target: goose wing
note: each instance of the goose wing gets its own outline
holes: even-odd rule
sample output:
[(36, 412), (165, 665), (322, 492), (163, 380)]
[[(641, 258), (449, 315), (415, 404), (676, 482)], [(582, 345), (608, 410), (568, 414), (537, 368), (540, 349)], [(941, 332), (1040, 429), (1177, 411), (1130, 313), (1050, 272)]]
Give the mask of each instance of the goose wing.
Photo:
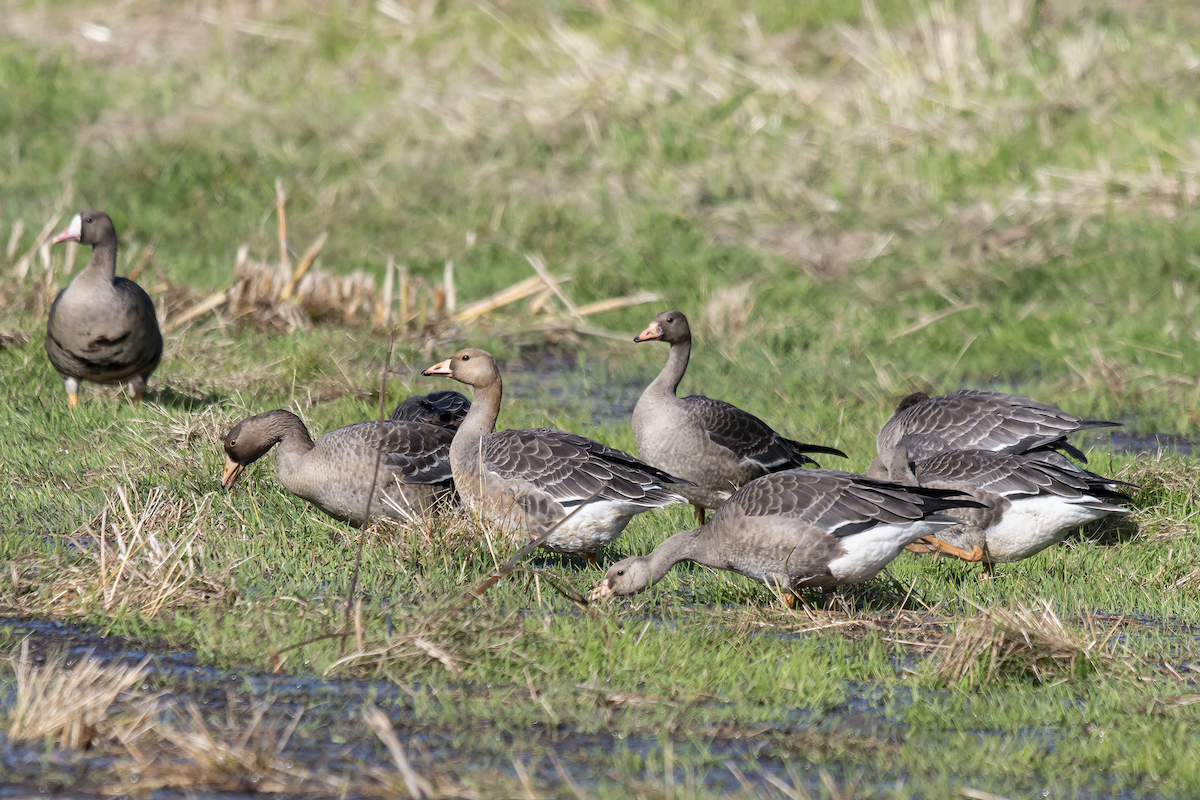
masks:
[(487, 435), (481, 441), (481, 455), (486, 469), (503, 479), (545, 494), (566, 508), (578, 505), (594, 495), (597, 499), (649, 507), (655, 507), (685, 501), (683, 497), (663, 487), (664, 483), (688, 484), (621, 451), (579, 435), (555, 429), (540, 428), (499, 431)]
[(1011, 453), (1021, 453), (1044, 448), (1061, 449), (1084, 461), (1083, 453), (1065, 441), (1066, 435), (1080, 429), (1119, 425), (1114, 422), (1085, 419), (1052, 406), (1024, 397), (989, 391), (962, 390), (933, 398), (916, 395), (901, 401), (893, 415), (884, 426), (877, 439), (877, 452), (882, 453), (896, 446), (904, 446), (912, 458), (919, 460), (950, 450), (972, 449)]
[(734, 513), (734, 509), (749, 517), (782, 516), (808, 523), (838, 538), (854, 534), (880, 524), (905, 524), (925, 519), (947, 509), (965, 507), (980, 507), (977, 503), (954, 490), (916, 488), (835, 470), (788, 470), (764, 476), (739, 489), (717, 513)]
[(471, 403), (465, 396), (458, 392), (450, 390), (443, 390), (424, 395), (418, 395), (407, 398), (399, 403), (392, 412), (390, 419), (397, 421), (420, 422), (456, 430), (470, 409)]
[(449, 447), (454, 435), (452, 431), (438, 426), (415, 422), (400, 422), (389, 420), (382, 422), (366, 422), (333, 431), (321, 438), (332, 437), (339, 440), (339, 446), (357, 445), (373, 453), (377, 447), (382, 454), (380, 465), (404, 484), (448, 484), (452, 479), (449, 457)]
[(846, 457), (842, 451), (832, 448), (798, 442), (784, 438), (756, 416), (726, 402), (697, 395), (683, 399), (685, 412), (707, 435), (711, 441), (731, 451), (738, 459), (755, 464), (764, 472), (771, 472), (818, 463), (805, 453), (824, 453)]
[(1070, 500), (1096, 500), (1129, 501), (1128, 497), (1117, 491), (1113, 481), (1074, 466), (1062, 466), (1034, 455), (1008, 454), (977, 450), (947, 452), (917, 462), (913, 470), (922, 485), (970, 486), (1010, 499), (1051, 495)]

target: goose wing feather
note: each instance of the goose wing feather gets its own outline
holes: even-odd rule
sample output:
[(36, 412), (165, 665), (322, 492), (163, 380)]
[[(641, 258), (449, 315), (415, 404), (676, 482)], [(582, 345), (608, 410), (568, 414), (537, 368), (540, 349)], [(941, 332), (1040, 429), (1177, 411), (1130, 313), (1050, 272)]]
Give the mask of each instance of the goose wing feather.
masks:
[(663, 487), (662, 483), (689, 483), (654, 468), (623, 452), (582, 436), (555, 429), (540, 428), (499, 431), (487, 435), (481, 441), (482, 458), (488, 470), (506, 481), (516, 482), (546, 494), (566, 507), (577, 505), (598, 492), (597, 499), (624, 502), (651, 507), (681, 502), (683, 498)]
[(452, 479), (449, 458), (449, 449), (454, 432), (438, 426), (415, 422), (399, 422), (390, 420), (382, 422), (369, 422), (356, 424), (330, 432), (321, 438), (336, 443), (338, 447), (357, 446), (373, 452), (377, 446), (382, 453), (381, 466), (404, 484), (448, 484)]
[(798, 442), (784, 438), (758, 417), (726, 402), (695, 394), (683, 399), (685, 412), (707, 435), (711, 441), (729, 450), (739, 459), (754, 463), (765, 472), (769, 472), (818, 463), (804, 453), (813, 452), (846, 456), (840, 450)]
[(1067, 434), (1084, 428), (1114, 426), (1120, 423), (1085, 419), (1057, 408), (1028, 398), (996, 392), (976, 390), (962, 390), (916, 402), (901, 401), (899, 409), (883, 427), (877, 440), (878, 452), (883, 453), (898, 445), (906, 447), (912, 458), (920, 460), (948, 450), (973, 449), (1012, 453), (1020, 453), (1043, 448), (1063, 449), (1076, 458), (1082, 458), (1083, 454), (1064, 440)]
[[(836, 470), (787, 470), (762, 477), (741, 488), (725, 504), (749, 517), (781, 516), (807, 522), (839, 538), (860, 532), (878, 524), (901, 524), (917, 521), (951, 508), (978, 507), (978, 504), (954, 490), (914, 488)], [(726, 512), (724, 506), (717, 514)]]

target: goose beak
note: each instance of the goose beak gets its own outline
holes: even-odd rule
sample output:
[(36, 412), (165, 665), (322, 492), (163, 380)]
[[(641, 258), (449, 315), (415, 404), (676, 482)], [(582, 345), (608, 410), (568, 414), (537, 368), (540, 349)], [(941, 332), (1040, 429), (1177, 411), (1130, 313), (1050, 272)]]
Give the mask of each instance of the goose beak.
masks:
[(422, 375), (427, 376), (441, 376), (452, 377), (451, 363), (451, 359), (446, 359), (431, 366), (422, 371)]
[(221, 482), (222, 487), (227, 489), (233, 486), (238, 479), (244, 468), (245, 467), (227, 456), (227, 460)]
[(593, 602), (612, 596), (612, 591), (611, 586), (607, 580), (604, 580), (598, 585), (588, 597), (589, 601)]
[(81, 214), (76, 214), (71, 220), (67, 228), (53, 239), (51, 243), (59, 243), (65, 241), (78, 241), (81, 236)]
[(655, 323), (651, 323), (644, 331), (634, 338), (633, 342), (638, 343), (661, 338), (663, 334), (661, 328)]

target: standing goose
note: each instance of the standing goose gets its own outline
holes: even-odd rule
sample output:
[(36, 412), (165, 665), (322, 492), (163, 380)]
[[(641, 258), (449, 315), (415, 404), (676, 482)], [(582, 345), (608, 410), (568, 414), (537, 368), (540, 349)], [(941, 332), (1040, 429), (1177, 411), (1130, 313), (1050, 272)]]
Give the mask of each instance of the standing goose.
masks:
[(416, 395), (405, 399), (398, 404), (390, 415), (390, 420), (417, 422), (435, 425), (456, 431), (470, 408), (470, 401), (459, 392), (448, 390), (431, 392), (427, 395)]
[(792, 441), (781, 436), (759, 418), (728, 403), (699, 395), (680, 398), (675, 393), (689, 363), (692, 336), (686, 317), (679, 311), (661, 312), (634, 341), (643, 342), (658, 339), (671, 344), (668, 360), (658, 377), (644, 390), (633, 411), (632, 429), (639, 456), (648, 463), (697, 484), (677, 489), (694, 505), (700, 524), (704, 524), (704, 510), (718, 508), (736, 488), (769, 473), (817, 463), (805, 453), (823, 453), (846, 457), (839, 449)]
[[(1087, 463), (1084, 454), (1065, 439), (1067, 435), (1079, 430), (1120, 425), (1116, 422), (1086, 419), (1029, 398), (982, 390), (961, 390), (932, 398), (923, 393), (915, 393), (901, 400), (877, 437), (877, 457), (868, 469), (867, 475), (882, 477), (887, 474), (887, 461), (893, 448), (903, 446), (912, 460), (921, 460), (946, 451), (971, 449), (1008, 453), (1025, 453), (1033, 451), (1059, 451)], [(1065, 459), (1054, 458), (1055, 463), (1066, 464)]]
[(117, 238), (112, 221), (106, 213), (93, 209), (75, 215), (65, 230), (51, 242), (76, 241), (94, 246), (89, 263), (55, 299), (51, 307), (47, 324), (46, 350), (51, 363), (63, 377), (70, 407), (76, 408), (80, 381), (101, 383), (128, 383), (134, 404), (142, 400), (147, 380), (161, 360), (163, 344), (152, 301), (145, 291), (133, 281), (115, 275)]
[(379, 469), (371, 502), (371, 516), (408, 519), (451, 493), (452, 480), (448, 457), (453, 433), (445, 428), (420, 423), (388, 421), (359, 423), (331, 431), (313, 440), (299, 417), (288, 411), (279, 409), (244, 418), (222, 439), (227, 460), (221, 483), (225, 489), (233, 486), (246, 466), (261, 458), (277, 443), (276, 471), (281, 484), (290, 492), (306, 500), (331, 517), (358, 526), (363, 523), (367, 498), (378, 461)]
[(887, 466), (890, 478), (905, 485), (954, 490), (975, 498), (981, 507), (953, 509), (947, 514), (959, 518), (960, 524), (909, 547), (916, 552), (938, 552), (971, 561), (983, 561), (989, 573), (992, 565), (1026, 558), (1062, 540), (1072, 530), (1110, 514), (1129, 514), (1128, 509), (1110, 502), (1130, 500), (1114, 488), (1114, 481), (1070, 465), (1061, 467), (1034, 454), (1014, 454), (977, 450), (955, 450), (911, 463), (904, 447), (895, 447), (887, 456)]
[(797, 590), (807, 587), (831, 587), (865, 581), (875, 576), (911, 542), (959, 523), (958, 519), (940, 513), (952, 509), (979, 505), (955, 491), (907, 487), (846, 472), (819, 469), (782, 471), (766, 475), (741, 487), (719, 508), (708, 525), (674, 534), (648, 555), (628, 558), (612, 565), (591, 598), (635, 594), (658, 582), (676, 562), (692, 561), (711, 568), (734, 571), (781, 592), (786, 603), (793, 606)]
[(553, 552), (584, 556), (592, 563), (598, 550), (618, 537), (635, 514), (684, 501), (684, 497), (661, 486), (679, 480), (622, 452), (576, 434), (548, 428), (495, 431), (502, 395), (502, 379), (492, 355), (472, 347), (424, 370), (423, 375), (450, 377), (475, 388), (473, 401), (450, 446), (450, 463), (457, 490), (469, 509), (498, 521), (503, 530), (521, 532), (533, 540), (595, 494), (595, 498), (552, 534), (543, 545)]

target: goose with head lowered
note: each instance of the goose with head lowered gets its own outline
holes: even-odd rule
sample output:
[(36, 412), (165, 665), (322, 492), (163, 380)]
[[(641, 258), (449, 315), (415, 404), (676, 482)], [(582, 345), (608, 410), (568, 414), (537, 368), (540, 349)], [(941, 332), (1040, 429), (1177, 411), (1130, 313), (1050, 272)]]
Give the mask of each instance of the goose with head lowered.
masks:
[(618, 537), (635, 514), (687, 500), (673, 489), (680, 480), (623, 452), (576, 434), (549, 428), (495, 431), (502, 398), (502, 379), (494, 358), (483, 350), (468, 348), (424, 370), (423, 375), (451, 377), (475, 389), (470, 410), (455, 434), (450, 449), (450, 463), (457, 490), (470, 510), (499, 523), (502, 529), (522, 534), (530, 540), (538, 538), (580, 505), (587, 504), (554, 531), (542, 545), (549, 550), (594, 560), (597, 551)]
[(281, 484), (291, 493), (306, 500), (334, 519), (361, 526), (365, 518), (368, 495), (371, 495), (370, 516), (409, 519), (452, 494), (452, 478), (448, 459), (453, 433), (445, 428), (421, 423), (388, 421), (364, 422), (333, 430), (313, 440), (302, 420), (290, 411), (278, 409), (242, 419), (222, 439), (227, 460), (221, 483), (225, 489), (234, 486), (245, 467), (262, 457), (276, 444), (276, 471)]
[(845, 457), (845, 453), (832, 447), (807, 444), (784, 438), (757, 417), (726, 402), (699, 395), (680, 398), (675, 394), (689, 363), (692, 337), (687, 319), (679, 310), (660, 313), (634, 341), (663, 340), (671, 345), (667, 361), (659, 376), (644, 390), (633, 411), (632, 429), (639, 456), (650, 464), (697, 484), (677, 489), (695, 506), (699, 522), (704, 523), (704, 509), (717, 509), (736, 488), (768, 473), (817, 464), (807, 453), (822, 453)]
[(1040, 454), (1014, 454), (975, 450), (954, 450), (913, 462), (904, 447), (894, 447), (886, 460), (890, 479), (911, 486), (955, 490), (978, 501), (980, 507), (953, 509), (946, 513), (959, 519), (959, 524), (913, 544), (908, 548), (916, 552), (936, 552), (970, 561), (984, 561), (986, 575), (994, 564), (1025, 559), (1062, 540), (1069, 532), (1111, 514), (1126, 515), (1129, 510), (1115, 503), (1130, 500), (1114, 488), (1117, 481), (1091, 473), (1072, 464), (1060, 465), (1045, 460)]
[(658, 582), (677, 562), (690, 561), (716, 569), (735, 571), (781, 593), (786, 605), (793, 605), (799, 589), (823, 586), (829, 594), (833, 587), (866, 581), (875, 576), (911, 542), (957, 524), (959, 520), (944, 513), (951, 509), (980, 505), (956, 491), (908, 487), (837, 470), (796, 470), (772, 473), (747, 483), (722, 504), (708, 524), (672, 535), (647, 556), (634, 556), (611, 565), (591, 599), (635, 594)]
[(1064, 453), (1085, 463), (1087, 457), (1067, 441), (1067, 435), (1079, 430), (1118, 426), (1122, 423), (1084, 418), (1029, 398), (984, 390), (961, 390), (934, 397), (918, 392), (902, 399), (877, 436), (877, 456), (866, 472), (873, 477), (885, 477), (893, 448), (904, 447), (909, 459), (918, 461), (950, 450), (976, 450), (1018, 454), (1039, 451), (1052, 462), (1064, 466), (1070, 463), (1060, 455)]
[(45, 346), (50, 361), (63, 378), (70, 408), (76, 408), (80, 382), (128, 384), (134, 404), (142, 400), (148, 378), (161, 361), (163, 342), (153, 303), (145, 291), (133, 281), (115, 276), (117, 239), (112, 219), (102, 211), (91, 209), (75, 215), (65, 230), (51, 242), (75, 241), (94, 246), (89, 263), (55, 299), (49, 313)]

